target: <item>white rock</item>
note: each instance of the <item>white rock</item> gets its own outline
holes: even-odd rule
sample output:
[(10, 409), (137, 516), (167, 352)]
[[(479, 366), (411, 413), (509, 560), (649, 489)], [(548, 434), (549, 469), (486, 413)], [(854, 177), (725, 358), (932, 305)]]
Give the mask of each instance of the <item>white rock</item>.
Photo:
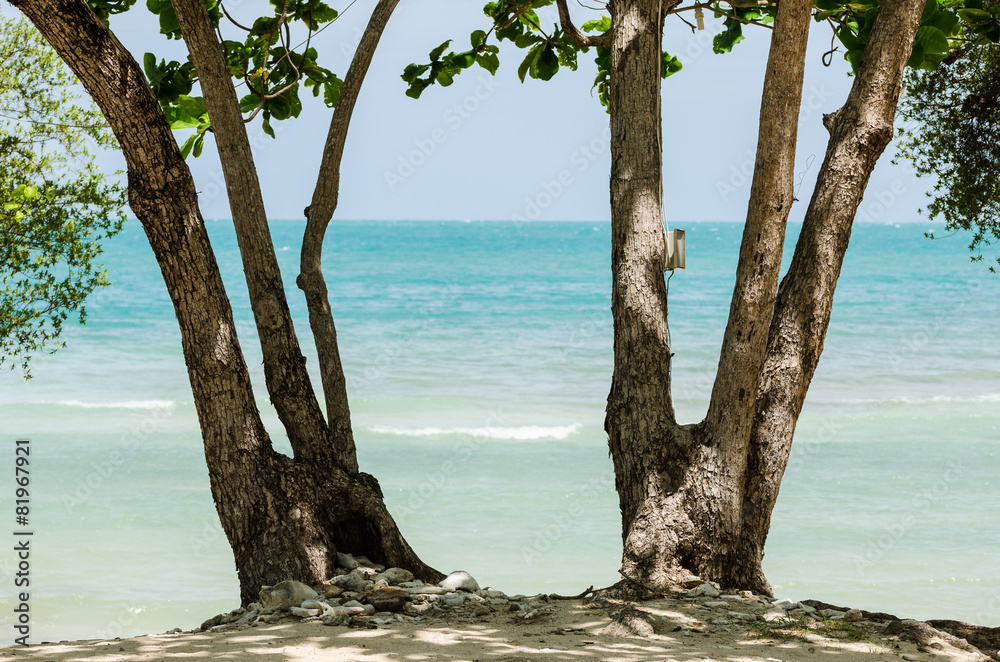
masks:
[(470, 592), (475, 592), (480, 590), (480, 586), (470, 574), (464, 571), (451, 572), (443, 581), (439, 582), (439, 586), (449, 591), (462, 590)]
[(772, 605), (776, 607), (780, 607), (787, 610), (789, 609), (793, 609), (797, 607), (797, 603), (790, 599), (786, 598), (782, 598), (772, 602)]
[(375, 576), (374, 580), (377, 582), (382, 580), (386, 581), (389, 586), (397, 586), (403, 583), (412, 581), (414, 577), (410, 571), (400, 568), (390, 568)]
[(300, 607), (290, 607), (289, 611), (293, 615), (302, 618), (308, 618), (320, 616), (323, 610), (318, 608), (308, 609)]
[(262, 587), (260, 594), (260, 603), (264, 606), (284, 610), (294, 606), (299, 606), (304, 600), (315, 600), (318, 596), (315, 590), (304, 584), (293, 580), (285, 580), (271, 587)]
[(492, 599), (507, 599), (507, 596), (501, 591), (489, 588), (483, 589), (477, 592), (480, 597)]
[(764, 613), (763, 617), (765, 621), (770, 622), (785, 620), (788, 618), (783, 610), (778, 609), (776, 610), (770, 610)]
[(420, 587), (408, 588), (407, 589), (411, 594), (420, 595), (430, 595), (447, 593), (447, 590), (438, 586), (418, 586)]
[(687, 597), (720, 597), (720, 591), (707, 582), (706, 582), (686, 592)]

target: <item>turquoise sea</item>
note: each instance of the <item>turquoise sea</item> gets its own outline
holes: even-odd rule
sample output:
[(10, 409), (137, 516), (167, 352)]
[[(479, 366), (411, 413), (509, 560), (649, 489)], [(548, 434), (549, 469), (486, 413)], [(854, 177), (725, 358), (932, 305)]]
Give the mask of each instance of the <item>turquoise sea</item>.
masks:
[[(480, 581), (509, 592), (576, 592), (617, 580), (621, 525), (602, 423), (611, 374), (610, 239), (607, 223), (419, 222), (342, 222), (331, 225), (325, 263), (348, 379), (361, 466), (377, 476), (406, 536), (423, 558), (443, 571), (466, 569)], [(1000, 279), (967, 259), (965, 237), (925, 240), (926, 225), (857, 225), (842, 276), (825, 351), (802, 416), (767, 546), (765, 569), (778, 596), (807, 598), (919, 618), (950, 618), (1000, 626)], [(114, 285), (94, 297), (87, 326), (68, 330), (68, 348), (38, 360), (28, 383), (15, 372), (0, 373), (1, 511), (13, 531), (13, 448), (16, 437), (32, 440), (31, 599), (34, 641), (123, 636), (197, 626), (205, 617), (236, 607), (239, 594), (232, 559), (215, 514), (175, 320), (161, 277), (137, 221), (107, 245), (106, 261)], [(674, 391), (681, 420), (697, 421), (705, 412), (729, 303), (742, 226), (737, 223), (679, 223), (688, 232), (687, 267), (670, 282), (671, 329), (676, 359)], [(208, 223), (229, 286), (248, 363), (259, 371), (260, 359), (230, 222)], [(301, 295), (294, 285), (302, 222), (276, 222), (271, 226), (300, 332), (308, 331)], [(0, 542), (1, 644), (11, 644), (14, 554)], [(259, 373), (256, 391), (262, 410), (270, 411)], [(274, 438), (283, 436), (272, 412), (267, 419)], [(800, 227), (792, 225), (788, 253)], [(314, 356), (308, 335), (302, 346)]]

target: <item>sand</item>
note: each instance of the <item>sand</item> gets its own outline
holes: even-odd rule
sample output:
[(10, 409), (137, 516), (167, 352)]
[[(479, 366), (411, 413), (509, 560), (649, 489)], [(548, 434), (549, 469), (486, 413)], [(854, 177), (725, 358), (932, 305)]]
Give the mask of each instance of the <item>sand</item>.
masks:
[(885, 623), (828, 621), (809, 624), (762, 621), (721, 626), (705, 623), (710, 614), (697, 600), (673, 598), (637, 604), (642, 610), (656, 615), (656, 631), (646, 636), (609, 636), (600, 633), (611, 621), (608, 611), (576, 600), (555, 600), (546, 604), (546, 613), (528, 622), (505, 610), (474, 618), (453, 614), (420, 622), (408, 621), (370, 628), (333, 627), (294, 620), (240, 629), (220, 628), (212, 631), (154, 635), (118, 640), (66, 642), (0, 649), (0, 659), (108, 662), (203, 659), (279, 661), (316, 660), (371, 662), (457, 660), (489, 662), (601, 660), (607, 662), (657, 662), (703, 660), (755, 662), (835, 660), (839, 662), (869, 662), (877, 660), (920, 660), (933, 661), (986, 659), (939, 641), (916, 643), (881, 634)]

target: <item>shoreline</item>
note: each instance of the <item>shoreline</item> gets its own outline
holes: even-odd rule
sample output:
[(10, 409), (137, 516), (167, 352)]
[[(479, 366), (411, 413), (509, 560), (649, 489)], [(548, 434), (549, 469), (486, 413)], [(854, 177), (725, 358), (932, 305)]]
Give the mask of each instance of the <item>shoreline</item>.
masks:
[[(1000, 661), (1000, 628), (965, 626), (971, 630), (955, 631), (964, 624), (953, 621), (916, 621), (813, 601), (774, 600), (747, 592), (719, 591), (716, 586), (692, 577), (689, 590), (678, 589), (657, 599), (630, 603), (589, 593), (573, 597), (549, 595), (510, 596), (493, 589), (483, 589), (466, 573), (453, 573), (437, 587), (407, 578), (405, 571), (361, 574), (358, 569), (336, 577), (318, 592), (297, 582), (284, 582), (261, 591), (261, 602), (207, 620), (200, 629), (124, 638), (0, 647), (0, 659), (103, 662), (163, 659), (188, 656), (241, 659), (262, 654), (273, 660), (453, 660), (518, 662), (541, 660), (605, 660), (609, 662), (664, 662), (670, 660), (732, 660), (762, 662), (798, 662), (834, 653), (843, 662), (865, 662), (888, 659), (916, 661)], [(966, 634), (977, 646), (956, 634)]]

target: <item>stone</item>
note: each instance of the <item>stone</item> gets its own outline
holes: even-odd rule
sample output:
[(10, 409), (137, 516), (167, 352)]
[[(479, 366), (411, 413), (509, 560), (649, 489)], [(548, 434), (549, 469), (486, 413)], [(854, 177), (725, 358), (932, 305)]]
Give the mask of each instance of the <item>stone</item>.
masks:
[(414, 581), (402, 582), (397, 585), (402, 588), (411, 589), (421, 587), (426, 585), (422, 581), (418, 580), (412, 580)]
[(254, 609), (252, 604), (251, 608), (242, 616), (236, 621), (236, 625), (241, 626), (246, 626), (251, 624), (256, 621), (260, 613), (259, 609)]
[(364, 593), (368, 582), (366, 578), (358, 568), (345, 575), (337, 577), (332, 580), (333, 584), (347, 591), (358, 593)]
[(222, 624), (225, 618), (225, 614), (219, 614), (202, 623), (200, 627), (200, 631), (205, 631), (211, 628)]
[(418, 614), (423, 614), (429, 612), (433, 609), (433, 605), (429, 603), (424, 603), (420, 604), (416, 603), (407, 603), (404, 609), (407, 613)]
[(705, 582), (700, 578), (693, 575), (689, 575), (679, 581), (680, 585), (688, 589), (694, 588)]
[(501, 591), (489, 588), (478, 591), (476, 594), (481, 597), (489, 599), (502, 599), (506, 600), (507, 596)]
[(411, 599), (410, 593), (404, 589), (386, 587), (375, 589), (365, 597), (365, 601), (373, 606), (377, 611), (388, 612), (402, 612), (406, 602)]
[(721, 592), (709, 583), (705, 582), (686, 592), (687, 597), (719, 597)]
[(450, 591), (461, 590), (471, 592), (475, 592), (480, 590), (480, 586), (470, 574), (464, 571), (451, 572), (444, 580), (438, 583), (440, 587)]
[(711, 609), (726, 608), (730, 606), (729, 602), (720, 600), (716, 601), (707, 601), (701, 604), (706, 607)]
[(908, 662), (918, 662), (919, 658), (915, 656), (906, 654), (904, 654), (900, 656), (904, 660)]
[(787, 598), (782, 598), (772, 602), (773, 606), (782, 608), (788, 610), (794, 609), (798, 607), (797, 603)]
[(355, 556), (356, 560), (358, 561), (359, 567), (364, 567), (372, 569), (378, 572), (382, 572), (386, 569), (383, 565), (375, 563), (371, 561), (365, 556)]
[(845, 618), (845, 612), (833, 609), (824, 609), (819, 611), (820, 615), (827, 620), (840, 620)]
[(446, 595), (441, 598), (440, 602), (447, 606), (451, 607), (455, 607), (462, 606), (465, 601), (465, 596), (460, 593), (456, 593), (452, 595)]
[(326, 598), (336, 598), (340, 596), (344, 592), (343, 588), (335, 585), (332, 585), (323, 587), (323, 593)]
[(787, 619), (786, 613), (780, 609), (774, 609), (768, 611), (764, 613), (763, 618), (765, 621), (770, 622), (785, 620)]
[(474, 609), (474, 616), (485, 616), (490, 614), (491, 612), (490, 608), (483, 605), (477, 605)]
[(265, 607), (269, 607), (281, 610), (286, 610), (294, 606), (299, 606), (304, 600), (313, 600), (319, 597), (315, 590), (300, 582), (292, 580), (285, 580), (271, 587), (262, 587), (260, 594), (260, 603)]
[(386, 570), (375, 577), (375, 581), (385, 580), (389, 586), (399, 586), (401, 583), (413, 581), (414, 577), (410, 571), (400, 568), (394, 567)]
[(323, 609), (325, 603), (320, 602), (317, 600), (304, 600), (299, 606), (300, 608), (305, 609)]
[(316, 608), (308, 609), (300, 607), (293, 607), (288, 608), (291, 614), (300, 618), (307, 618), (318, 617), (323, 613), (323, 609)]
[(855, 609), (851, 609), (844, 613), (843, 619), (847, 621), (854, 622), (861, 621), (863, 618), (863, 614), (861, 610)]
[(322, 621), (324, 625), (335, 626), (346, 625), (352, 616), (345, 610), (336, 608), (329, 611), (323, 616)]
[(438, 586), (421, 586), (413, 588), (407, 588), (408, 591), (413, 594), (422, 595), (445, 594), (447, 590)]
[(358, 561), (352, 554), (338, 552), (336, 555), (336, 565), (349, 571), (354, 570), (360, 565)]

